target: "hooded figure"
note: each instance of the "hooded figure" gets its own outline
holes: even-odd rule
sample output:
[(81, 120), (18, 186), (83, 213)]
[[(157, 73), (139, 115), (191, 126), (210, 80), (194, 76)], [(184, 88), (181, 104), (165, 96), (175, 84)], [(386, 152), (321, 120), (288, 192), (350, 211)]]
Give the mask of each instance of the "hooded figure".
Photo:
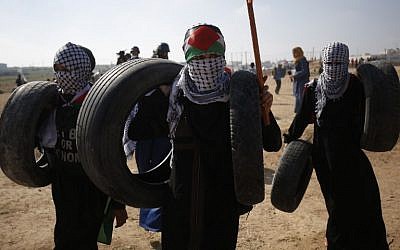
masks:
[[(83, 169), (78, 156), (76, 142), (76, 123), (80, 108), (90, 88), (89, 80), (95, 65), (95, 60), (92, 53), (87, 48), (71, 43), (67, 43), (56, 52), (53, 65), (56, 79), (60, 94), (58, 105), (41, 128), (38, 136), (42, 147), (53, 171), (52, 176), (52, 194), (56, 212), (56, 223), (54, 233), (55, 249), (97, 249), (97, 240), (100, 227), (103, 221), (107, 197), (89, 179)], [(126, 212), (123, 204), (112, 203), (117, 220), (117, 225), (121, 226), (126, 220)]]
[[(172, 171), (170, 180), (171, 196), (163, 208), (162, 225), (162, 249), (235, 249), (240, 215), (252, 209), (250, 207), (239, 204), (236, 199), (234, 184), (230, 137), (229, 104), (229, 89), (231, 76), (225, 65), (225, 45), (224, 38), (219, 28), (205, 24), (192, 27), (186, 32), (183, 47), (186, 63), (172, 85), (169, 107), (167, 118), (170, 128), (170, 135), (173, 144)], [(268, 125), (262, 129), (270, 131), (269, 135), (274, 136), (280, 141), (280, 131), (275, 121)], [(272, 105), (272, 95), (264, 89), (261, 102), (266, 105)], [(270, 145), (279, 151), (280, 145)], [(270, 112), (271, 122), (275, 120)]]
[(314, 129), (312, 161), (325, 201), (329, 216), (326, 233), (328, 249), (388, 249), (385, 226), (382, 216), (379, 189), (372, 167), (367, 157), (361, 149), (360, 142), (363, 126), (364, 105), (365, 99), (362, 83), (356, 76), (348, 72), (349, 52), (348, 48), (344, 43), (335, 42), (327, 45), (322, 49), (322, 55), (323, 71), (318, 80), (306, 85), (301, 108), (295, 117), (288, 131), (284, 136), (286, 143), (299, 138), (310, 121), (314, 121)]

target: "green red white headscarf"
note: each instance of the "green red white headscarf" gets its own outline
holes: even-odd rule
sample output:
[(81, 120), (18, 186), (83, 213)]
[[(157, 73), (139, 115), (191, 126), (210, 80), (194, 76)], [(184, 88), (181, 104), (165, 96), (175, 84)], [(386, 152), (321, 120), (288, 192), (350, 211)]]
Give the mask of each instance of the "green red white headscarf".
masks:
[[(216, 102), (225, 102), (229, 101), (230, 73), (225, 70), (226, 62), (224, 57), (225, 49), (225, 44), (224, 39), (219, 29), (215, 26), (203, 24), (192, 28), (187, 31), (185, 36), (183, 48), (187, 64), (183, 68), (173, 83), (169, 101), (169, 108), (167, 116), (167, 120), (170, 125), (170, 136), (174, 138), (175, 131), (183, 111), (183, 107), (178, 99), (179, 92), (182, 91), (184, 96), (194, 103), (204, 105)], [(213, 57), (205, 58), (198, 58), (202, 55), (213, 55)]]
[(183, 48), (185, 55), (186, 62), (190, 61), (195, 57), (200, 55), (213, 54), (217, 55), (224, 56), (225, 52), (225, 45), (224, 38), (220, 31), (217, 27), (210, 25), (200, 25), (192, 28), (187, 31), (185, 37)]

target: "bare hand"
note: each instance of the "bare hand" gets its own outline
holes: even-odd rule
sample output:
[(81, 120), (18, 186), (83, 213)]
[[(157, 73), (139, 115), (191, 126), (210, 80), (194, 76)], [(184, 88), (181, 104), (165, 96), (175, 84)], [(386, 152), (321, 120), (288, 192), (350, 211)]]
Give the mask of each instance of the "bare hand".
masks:
[(263, 106), (263, 111), (266, 112), (266, 115), (269, 115), (269, 112), (273, 102), (273, 96), (268, 90), (268, 85), (264, 85), (262, 89), (262, 93), (260, 95), (260, 101), (262, 108)]
[(268, 85), (264, 85), (261, 92), (260, 97), (261, 106), (265, 109), (266, 109), (270, 110), (272, 105), (273, 99), (274, 101), (274, 97), (268, 90)]
[(128, 217), (127, 212), (125, 208), (121, 209), (114, 209), (114, 213), (116, 220), (116, 228), (120, 227), (125, 224)]
[(159, 88), (161, 91), (165, 96), (169, 96), (171, 88), (171, 86), (167, 85), (160, 85)]
[(266, 82), (268, 78), (268, 75), (264, 75), (263, 78), (263, 83), (267, 83)]

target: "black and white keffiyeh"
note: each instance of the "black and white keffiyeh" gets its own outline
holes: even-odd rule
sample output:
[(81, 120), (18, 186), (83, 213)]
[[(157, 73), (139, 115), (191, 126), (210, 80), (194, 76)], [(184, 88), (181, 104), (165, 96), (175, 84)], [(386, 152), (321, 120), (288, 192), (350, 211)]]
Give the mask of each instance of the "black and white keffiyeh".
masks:
[(327, 100), (332, 100), (340, 98), (345, 92), (348, 86), (349, 80), (348, 66), (349, 62), (349, 51), (348, 46), (344, 44), (339, 42), (333, 42), (325, 46), (322, 50), (322, 57), (323, 71), (320, 76), (317, 83), (316, 92), (317, 103), (316, 106), (316, 112), (317, 122), (320, 117), (324, 107), (325, 107)]
[(230, 74), (224, 71), (226, 63), (224, 57), (218, 56), (219, 57), (200, 59), (194, 59), (188, 62), (186, 66), (184, 67), (176, 78), (173, 84), (169, 100), (169, 108), (167, 116), (167, 120), (170, 125), (170, 136), (173, 138), (181, 115), (183, 111), (183, 107), (178, 101), (178, 96), (179, 90), (183, 91), (184, 96), (188, 98), (192, 102), (198, 104), (207, 104), (215, 102), (225, 102), (229, 101), (229, 86)]
[(69, 42), (57, 51), (54, 60), (54, 64), (60, 64), (65, 65), (66, 71), (56, 71), (55, 74), (57, 82), (61, 89), (63, 94), (74, 94), (81, 90), (81, 89), (85, 87), (91, 75), (91, 62), (89, 57), (80, 46)]

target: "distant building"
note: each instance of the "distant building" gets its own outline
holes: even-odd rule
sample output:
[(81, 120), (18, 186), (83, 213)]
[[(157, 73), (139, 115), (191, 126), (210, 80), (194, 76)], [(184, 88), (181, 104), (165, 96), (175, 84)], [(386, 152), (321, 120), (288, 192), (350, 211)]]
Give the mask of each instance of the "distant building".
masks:
[(7, 64), (1, 63), (0, 64), (0, 72), (8, 71), (7, 70)]

